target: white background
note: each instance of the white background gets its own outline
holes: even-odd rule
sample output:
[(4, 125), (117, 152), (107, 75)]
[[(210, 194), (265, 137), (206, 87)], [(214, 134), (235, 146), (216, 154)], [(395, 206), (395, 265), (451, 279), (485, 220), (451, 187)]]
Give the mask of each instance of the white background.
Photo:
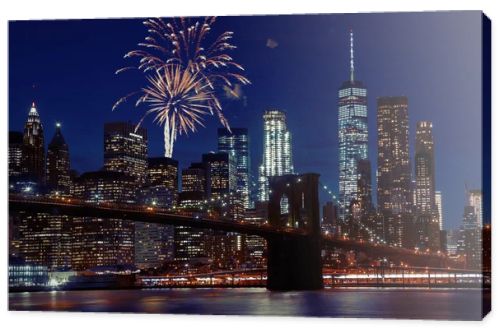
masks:
[[(295, 1), (259, 0), (173, 0), (153, 1), (149, 0), (121, 1), (87, 0), (72, 1), (40, 0), (25, 1), (21, 0), (1, 0), (0, 5), (0, 74), (0, 155), (1, 159), (0, 184), (0, 237), (2, 248), (0, 263), (0, 289), (2, 297), (0, 301), (0, 332), (5, 333), (91, 333), (145, 333), (149, 332), (208, 333), (214, 332), (263, 334), (269, 332), (320, 334), (324, 333), (357, 332), (424, 333), (439, 332), (448, 334), (463, 333), (474, 334), (500, 332), (500, 310), (494, 311), (482, 322), (458, 322), (401, 320), (329, 319), (310, 318), (270, 317), (198, 316), (122, 314), (31, 312), (7, 312), (7, 244), (8, 234), (7, 201), (8, 85), (8, 20), (23, 19), (42, 19), (169, 16), (192, 15), (281, 14), (316, 13), (342, 13), (396, 11), (452, 10), (482, 10), (492, 19), (493, 51), (493, 128), (500, 129), (500, 118), (496, 114), (498, 105), (495, 100), (498, 90), (495, 84), (499, 77), (499, 69), (495, 63), (500, 37), (498, 26), (500, 19), (500, 0), (455, 1), (421, 0), (417, 1), (363, 0), (322, 1), (316, 0)], [(494, 190), (500, 188), (500, 180), (494, 174), (499, 168), (500, 133), (493, 130), (493, 222), (498, 217), (495, 201), (500, 194)], [(493, 309), (499, 300), (497, 267), (499, 260), (495, 245), (498, 239), (495, 221), (493, 229), (493, 249), (494, 269)]]

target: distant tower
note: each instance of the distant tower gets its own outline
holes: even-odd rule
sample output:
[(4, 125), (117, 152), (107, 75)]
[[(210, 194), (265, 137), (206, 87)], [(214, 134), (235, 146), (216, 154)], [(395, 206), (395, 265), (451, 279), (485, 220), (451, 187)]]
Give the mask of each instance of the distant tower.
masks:
[(481, 227), (483, 226), (483, 219), (482, 198), (482, 191), (480, 190), (470, 190), (467, 195), (468, 195), (468, 205), (474, 208), (474, 212), (476, 219), (476, 224)]
[(406, 224), (412, 224), (411, 212), (412, 208), (411, 173), (409, 154), (409, 137), (408, 104), (407, 97), (403, 96), (377, 98), (377, 145), (378, 149), (377, 158), (377, 201), (379, 212), (383, 215), (385, 228), (385, 240), (390, 244), (398, 246), (403, 245), (403, 231)]
[(70, 162), (69, 149), (67, 144), (65, 141), (61, 131), (61, 123), (56, 123), (56, 131), (51, 141), (48, 146), (47, 157), (47, 171), (46, 169), (47, 185), (50, 190), (68, 194), (70, 190)]
[(249, 142), (248, 129), (244, 128), (232, 128), (231, 131), (224, 128), (218, 128), (218, 151), (227, 153), (234, 157), (236, 165), (236, 191), (240, 197), (246, 209), (252, 207), (250, 196), (250, 165)]
[(267, 201), (269, 198), (269, 177), (274, 176), (278, 176), (294, 173), (292, 158), (291, 141), (291, 135), (287, 128), (286, 121), (286, 116), (284, 112), (276, 110), (265, 111), (263, 118), (264, 120), (264, 151), (262, 164), (259, 168), (259, 201)]
[(419, 246), (422, 248), (428, 248), (432, 250), (439, 250), (439, 213), (436, 204), (435, 175), (434, 146), (432, 131), (432, 123), (428, 121), (421, 121), (417, 123), (415, 149), (415, 177), (416, 183), (415, 187), (416, 213), (417, 232), (419, 235)]
[(442, 206), (442, 192), (440, 191), (436, 191), (435, 194), (435, 201), (439, 219), (439, 225), (441, 232), (444, 228)]
[(457, 242), (457, 253), (462, 256), (465, 256), (466, 266), (469, 269), (480, 269), (482, 262), (482, 242), (481, 227), (477, 225), (477, 219), (474, 206), (467, 205), (464, 207), (463, 222), (459, 234), (459, 238)]
[(147, 158), (147, 133), (146, 129), (141, 127), (136, 129), (134, 124), (123, 122), (115, 122), (104, 124), (104, 169), (108, 171), (122, 172), (133, 177), (138, 185), (142, 186), (145, 182), (146, 176), (146, 170), (148, 165)]
[(22, 172), (31, 180), (40, 184), (44, 183), (45, 162), (44, 139), (43, 129), (39, 114), (38, 113), (34, 101), (29, 112), (27, 121), (25, 125), (23, 137), (22, 162)]
[(415, 149), (415, 164), (416, 194), (416, 208), (418, 213), (432, 213), (436, 210), (435, 199), (435, 189), (434, 144), (432, 133), (432, 123), (428, 121), (421, 121), (417, 123)]
[(339, 209), (340, 217), (344, 220), (352, 201), (357, 199), (358, 189), (358, 161), (368, 159), (368, 128), (367, 105), (367, 91), (362, 82), (355, 80), (354, 71), (354, 40), (353, 33), (351, 30), (350, 35), (350, 79), (344, 82), (338, 91), (338, 116), (339, 150), (339, 197), (340, 205)]

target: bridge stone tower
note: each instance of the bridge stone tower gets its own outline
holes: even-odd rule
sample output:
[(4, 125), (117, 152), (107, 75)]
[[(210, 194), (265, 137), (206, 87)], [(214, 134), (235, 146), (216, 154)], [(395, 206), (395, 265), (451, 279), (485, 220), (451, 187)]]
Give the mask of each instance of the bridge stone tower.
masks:
[(270, 189), (269, 200), (269, 221), (272, 226), (282, 228), (301, 228), (306, 234), (297, 236), (287, 236), (277, 235), (268, 238), (268, 260), (267, 289), (272, 290), (311, 290), (323, 288), (321, 253), (321, 234), (319, 212), (318, 190), (319, 174), (310, 173), (299, 175), (286, 175), (270, 177), (269, 182)]

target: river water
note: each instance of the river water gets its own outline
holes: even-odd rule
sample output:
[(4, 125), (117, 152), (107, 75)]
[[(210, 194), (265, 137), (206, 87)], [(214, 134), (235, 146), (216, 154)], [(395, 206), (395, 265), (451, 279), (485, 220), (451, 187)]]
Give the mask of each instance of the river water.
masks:
[(319, 291), (295, 292), (270, 292), (263, 288), (213, 288), (197, 289), (107, 290), (34, 292), (9, 293), (9, 310), (19, 310), (105, 312), (165, 313), (184, 314), (247, 315), (311, 316), (324, 317), (392, 318), (479, 320), (481, 315), (482, 294), (481, 290), (437, 289), (346, 288), (326, 289)]

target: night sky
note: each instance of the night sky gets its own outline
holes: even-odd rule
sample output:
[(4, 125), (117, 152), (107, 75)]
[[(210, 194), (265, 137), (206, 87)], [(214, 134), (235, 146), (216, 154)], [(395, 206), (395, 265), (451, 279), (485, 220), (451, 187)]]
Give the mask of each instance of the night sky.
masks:
[[(355, 76), (368, 88), (370, 152), (374, 182), (376, 165), (376, 96), (406, 95), (409, 99), (411, 156), (413, 160), (416, 121), (429, 120), (433, 122), (436, 158), (436, 186), (443, 194), (444, 223), (446, 228), (460, 225), (465, 197), (465, 186), (479, 189), (481, 178), (481, 75), (480, 12), (441, 12), (434, 13), (318, 15), (292, 16), (220, 17), (213, 27), (213, 35), (229, 29), (235, 33), (234, 43), (239, 47), (232, 54), (245, 68), (252, 85), (243, 87), (243, 97), (239, 99), (222, 98), (223, 107), (232, 127), (248, 127), (250, 132), (252, 168), (255, 176), (262, 154), (262, 115), (265, 109), (276, 108), (287, 112), (287, 122), (292, 135), (294, 165), (297, 172), (319, 172), (323, 183), (337, 190), (337, 91), (342, 82), (348, 79), (349, 29), (353, 29), (355, 36)], [(22, 130), (31, 102), (35, 100), (44, 126), (46, 144), (51, 140), (57, 120), (62, 123), (62, 130), (70, 149), (72, 167), (80, 172), (100, 169), (103, 163), (103, 123), (109, 121), (138, 121), (144, 109), (136, 108), (130, 103), (113, 112), (111, 108), (118, 98), (140, 87), (143, 82), (138, 72), (115, 75), (117, 69), (130, 63), (122, 57), (144, 38), (146, 31), (141, 19), (91, 20), (10, 22), (9, 30), (9, 130)], [(216, 129), (220, 126), (213, 116), (196, 134), (180, 137), (174, 146), (174, 156), (183, 168), (202, 158), (200, 154), (217, 149)], [(147, 119), (150, 156), (161, 156), (163, 152), (162, 129)]]

